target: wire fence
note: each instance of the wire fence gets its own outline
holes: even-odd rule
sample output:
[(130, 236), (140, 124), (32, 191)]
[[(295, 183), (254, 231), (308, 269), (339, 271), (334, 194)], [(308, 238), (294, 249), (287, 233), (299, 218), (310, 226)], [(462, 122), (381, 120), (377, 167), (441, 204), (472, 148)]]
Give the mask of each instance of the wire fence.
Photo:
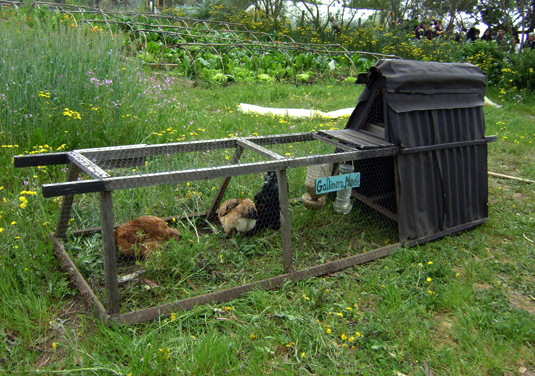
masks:
[(33, 15), (42, 22), (46, 22), (43, 11), (58, 15), (66, 15), (75, 27), (87, 26), (92, 29), (108, 30), (115, 34), (122, 32), (126, 34), (125, 47), (127, 54), (143, 58), (146, 63), (155, 68), (178, 69), (184, 75), (199, 79), (202, 68), (219, 69), (223, 75), (231, 73), (236, 75), (232, 70), (237, 67), (245, 67), (254, 73), (255, 77), (268, 71), (279, 76), (287, 75), (297, 81), (297, 74), (312, 69), (321, 72), (327, 72), (336, 65), (354, 73), (366, 72), (371, 64), (358, 60), (366, 56), (373, 59), (386, 58), (400, 58), (394, 55), (363, 51), (350, 51), (340, 44), (300, 43), (287, 34), (275, 34), (248, 30), (244, 24), (216, 21), (192, 19), (162, 14), (142, 13), (127, 11), (97, 9), (73, 5), (41, 2), (30, 3), (3, 1), (0, 5), (12, 7), (18, 12), (25, 12), (28, 16), (34, 10), (41, 10)]

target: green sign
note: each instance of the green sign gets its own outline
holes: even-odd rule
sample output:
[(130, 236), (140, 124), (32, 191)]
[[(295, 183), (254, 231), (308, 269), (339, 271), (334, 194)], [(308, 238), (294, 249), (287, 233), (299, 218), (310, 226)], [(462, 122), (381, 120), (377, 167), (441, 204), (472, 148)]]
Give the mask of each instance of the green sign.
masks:
[(355, 173), (347, 174), (327, 177), (323, 178), (319, 178), (315, 180), (315, 194), (321, 194), (337, 191), (345, 189), (359, 187), (360, 185), (360, 171)]

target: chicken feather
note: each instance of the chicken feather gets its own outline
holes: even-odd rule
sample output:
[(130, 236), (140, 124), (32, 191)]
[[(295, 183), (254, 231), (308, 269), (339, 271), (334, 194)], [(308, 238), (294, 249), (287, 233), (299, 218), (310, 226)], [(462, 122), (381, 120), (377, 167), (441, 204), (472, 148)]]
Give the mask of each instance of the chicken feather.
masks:
[(245, 199), (231, 199), (224, 202), (220, 207), (218, 211), (218, 217), (226, 234), (229, 235), (235, 231), (240, 232), (247, 232), (255, 227), (257, 215), (257, 210), (253, 201), (247, 198)]
[(119, 252), (125, 255), (130, 256), (139, 255), (143, 257), (149, 256), (151, 252), (159, 246), (172, 238), (180, 239), (180, 234), (177, 230), (169, 228), (165, 220), (155, 216), (148, 215), (139, 217), (118, 227), (115, 231), (114, 235), (116, 246)]

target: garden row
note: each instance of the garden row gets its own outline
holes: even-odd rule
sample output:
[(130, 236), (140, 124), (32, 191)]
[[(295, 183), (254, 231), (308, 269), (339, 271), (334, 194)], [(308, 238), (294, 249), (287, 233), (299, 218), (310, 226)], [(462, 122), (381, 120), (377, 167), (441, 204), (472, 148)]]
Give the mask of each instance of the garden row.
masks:
[(498, 88), (502, 96), (512, 92), (523, 95), (535, 89), (535, 62), (533, 51), (525, 51), (521, 54), (512, 54), (493, 43), (479, 41), (467, 44), (460, 44), (446, 38), (437, 38), (431, 41), (414, 41), (410, 29), (401, 27), (389, 29), (370, 23), (357, 28), (349, 28), (333, 34), (329, 29), (317, 30), (311, 25), (291, 25), (283, 19), (278, 22), (278, 31), (272, 32), (274, 26), (252, 21), (250, 14), (214, 6), (212, 17), (220, 20), (199, 20), (164, 14), (146, 14), (108, 10), (107, 11), (62, 4), (6, 2), (2, 14), (13, 13), (28, 26), (47, 23), (53, 28), (81, 28), (87, 33), (107, 33), (124, 36), (123, 54), (141, 59), (149, 67), (170, 69), (176, 75), (191, 79), (200, 79), (218, 84), (230, 81), (247, 82), (267, 82), (282, 80), (309, 82), (316, 76), (323, 77), (329, 75), (344, 78), (366, 72), (376, 59), (383, 57), (446, 62), (468, 62), (478, 65), (488, 77), (489, 84)]

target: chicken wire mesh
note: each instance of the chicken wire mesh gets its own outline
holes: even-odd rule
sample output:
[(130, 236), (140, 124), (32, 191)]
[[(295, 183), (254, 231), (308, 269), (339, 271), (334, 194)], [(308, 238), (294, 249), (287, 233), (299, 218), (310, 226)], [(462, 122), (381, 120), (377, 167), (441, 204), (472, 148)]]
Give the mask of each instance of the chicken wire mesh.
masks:
[(383, 101), (383, 95), (382, 90), (378, 90), (374, 98), (368, 114), (360, 129), (365, 130), (379, 137), (384, 138), (385, 136), (384, 106)]
[[(78, 161), (85, 172), (69, 177), (83, 181), (100, 174), (109, 179), (132, 179), (134, 188), (113, 190), (113, 219), (115, 226), (120, 312), (124, 313), (259, 281), (284, 273), (281, 210), (277, 171), (240, 174), (236, 176), (168, 183), (161, 175), (191, 169), (198, 172), (204, 168), (243, 167), (245, 172), (250, 165), (261, 165), (277, 157), (287, 161), (335, 153), (333, 145), (315, 140), (308, 134), (288, 136), (257, 137), (199, 142), (83, 150), (73, 152), (88, 158), (85, 165)], [(333, 207), (337, 192), (315, 195), (305, 184), (312, 170), (306, 166), (287, 169), (288, 204), (290, 226), (293, 270), (301, 270), (375, 249), (397, 241), (396, 209), (393, 156), (355, 161), (348, 161), (361, 176), (361, 186), (352, 190), (352, 210), (346, 215), (334, 212)], [(102, 255), (102, 234), (98, 231), (101, 210), (98, 193), (74, 194), (70, 217), (59, 224), (57, 233), (66, 233), (63, 246), (99, 299), (106, 302), (104, 266)], [(338, 163), (323, 164), (326, 176), (338, 174)], [(136, 179), (149, 178), (151, 185), (135, 187)], [(130, 241), (130, 249), (123, 244)]]

